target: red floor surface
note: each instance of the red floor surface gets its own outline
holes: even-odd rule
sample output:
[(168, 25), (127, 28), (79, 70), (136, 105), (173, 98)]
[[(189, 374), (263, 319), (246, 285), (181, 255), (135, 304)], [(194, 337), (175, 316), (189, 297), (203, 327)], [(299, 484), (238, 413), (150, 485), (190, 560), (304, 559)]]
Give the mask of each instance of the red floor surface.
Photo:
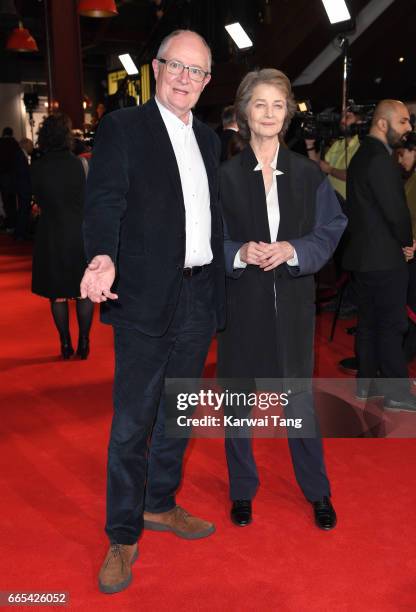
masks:
[[(89, 361), (61, 362), (47, 301), (30, 294), (30, 250), (3, 237), (0, 243), (1, 340), (0, 529), (0, 591), (69, 592), (71, 610), (216, 611), (379, 611), (416, 610), (416, 543), (415, 510), (416, 452), (414, 440), (337, 439), (325, 441), (327, 463), (340, 523), (333, 532), (323, 533), (313, 526), (310, 506), (305, 502), (295, 482), (285, 440), (255, 440), (255, 450), (262, 483), (254, 505), (254, 524), (243, 529), (232, 526), (228, 518), (227, 476), (222, 440), (196, 440), (190, 445), (179, 502), (184, 507), (217, 523), (215, 536), (196, 542), (184, 541), (171, 534), (145, 532), (140, 541), (140, 557), (134, 568), (134, 582), (126, 592), (108, 597), (97, 592), (97, 573), (107, 546), (103, 530), (105, 507), (105, 455), (111, 415), (112, 341), (110, 329), (95, 322), (92, 337), (92, 352)], [(351, 339), (344, 333), (345, 323), (339, 323), (334, 344), (327, 346), (328, 318), (319, 317), (317, 337), (317, 369), (321, 377), (334, 375), (336, 361), (351, 352)], [(208, 370), (214, 371), (215, 350), (210, 351)]]

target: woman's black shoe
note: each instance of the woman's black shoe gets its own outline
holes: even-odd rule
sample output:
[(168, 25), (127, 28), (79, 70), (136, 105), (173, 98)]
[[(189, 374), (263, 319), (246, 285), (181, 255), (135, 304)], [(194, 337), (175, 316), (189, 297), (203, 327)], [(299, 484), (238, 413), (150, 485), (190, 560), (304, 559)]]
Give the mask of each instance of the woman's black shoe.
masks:
[(329, 497), (325, 496), (323, 498), (312, 503), (314, 510), (314, 514), (315, 522), (316, 526), (323, 530), (327, 531), (332, 529), (336, 526), (337, 520), (336, 512), (331, 503)]
[(233, 523), (239, 526), (245, 526), (249, 525), (252, 521), (252, 507), (251, 500), (233, 500), (230, 516)]
[(77, 351), (76, 353), (82, 360), (86, 360), (88, 358), (89, 352), (89, 338), (87, 337), (80, 337), (78, 343)]
[(63, 360), (68, 360), (74, 354), (74, 350), (70, 341), (69, 342), (61, 343), (61, 353)]

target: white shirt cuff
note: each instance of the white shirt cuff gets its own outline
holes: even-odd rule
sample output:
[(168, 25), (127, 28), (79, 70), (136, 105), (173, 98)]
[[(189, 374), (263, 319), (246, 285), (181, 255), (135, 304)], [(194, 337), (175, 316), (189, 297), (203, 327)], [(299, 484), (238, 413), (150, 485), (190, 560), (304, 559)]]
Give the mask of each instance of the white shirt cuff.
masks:
[(294, 250), (294, 254), (293, 258), (292, 258), (286, 262), (289, 266), (298, 266), (299, 264), (297, 255), (296, 250)]
[(234, 260), (233, 268), (236, 269), (240, 268), (245, 268), (247, 267), (247, 263), (243, 262), (240, 258), (240, 249), (236, 254)]

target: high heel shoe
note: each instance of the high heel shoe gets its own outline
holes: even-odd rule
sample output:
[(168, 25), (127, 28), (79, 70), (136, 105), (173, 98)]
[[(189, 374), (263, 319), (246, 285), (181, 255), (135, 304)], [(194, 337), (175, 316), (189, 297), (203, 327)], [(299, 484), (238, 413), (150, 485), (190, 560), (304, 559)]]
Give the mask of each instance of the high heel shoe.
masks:
[(74, 350), (70, 341), (68, 342), (62, 342), (61, 345), (61, 353), (63, 360), (68, 360), (74, 354)]
[(81, 337), (83, 336), (79, 337), (78, 345), (76, 354), (83, 360), (87, 360), (89, 353), (89, 338), (87, 337)]

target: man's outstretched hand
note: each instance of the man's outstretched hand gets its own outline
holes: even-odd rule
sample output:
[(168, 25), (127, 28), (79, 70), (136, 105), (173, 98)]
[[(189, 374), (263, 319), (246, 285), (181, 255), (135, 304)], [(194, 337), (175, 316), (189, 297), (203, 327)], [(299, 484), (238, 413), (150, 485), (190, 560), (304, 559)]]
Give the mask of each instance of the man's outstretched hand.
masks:
[(91, 261), (86, 269), (80, 285), (81, 298), (89, 298), (92, 302), (99, 303), (104, 302), (108, 299), (116, 300), (119, 296), (111, 292), (111, 287), (115, 278), (115, 266), (111, 259), (108, 255), (96, 255)]

